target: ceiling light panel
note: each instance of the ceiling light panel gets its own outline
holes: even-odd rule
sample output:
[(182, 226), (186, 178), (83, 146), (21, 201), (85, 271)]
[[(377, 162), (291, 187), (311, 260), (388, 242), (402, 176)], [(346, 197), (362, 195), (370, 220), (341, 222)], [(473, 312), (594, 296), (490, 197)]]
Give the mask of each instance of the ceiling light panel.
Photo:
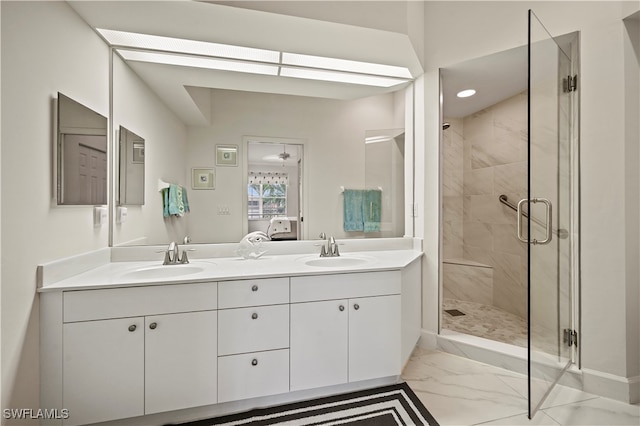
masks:
[(297, 68), (281, 67), (280, 76), (307, 79), (346, 83), (372, 86), (383, 87), (390, 87), (407, 82), (407, 80), (398, 79), (386, 77), (382, 77), (360, 74), (345, 73), (343, 72), (308, 69)]
[(381, 64), (363, 62), (333, 58), (296, 54), (283, 52), (282, 57), (282, 64), (314, 68), (378, 75), (390, 77), (396, 77), (408, 79), (413, 78), (408, 68)]
[(228, 71), (278, 76), (278, 65), (262, 64), (200, 57), (179, 55), (162, 53), (117, 49), (117, 51), (125, 60), (156, 63), (172, 65)]
[(118, 46), (174, 52), (218, 57), (224, 58), (255, 61), (273, 63), (278, 63), (280, 58), (280, 52), (268, 50), (251, 48), (192, 40), (128, 32), (103, 29), (96, 29), (112, 46)]

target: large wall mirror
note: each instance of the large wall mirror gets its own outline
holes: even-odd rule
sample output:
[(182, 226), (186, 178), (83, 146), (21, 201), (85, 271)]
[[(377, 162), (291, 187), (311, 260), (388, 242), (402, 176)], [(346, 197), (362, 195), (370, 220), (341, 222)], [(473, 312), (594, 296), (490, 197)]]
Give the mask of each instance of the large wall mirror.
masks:
[[(321, 232), (339, 238), (364, 238), (365, 234), (345, 230), (343, 188), (366, 189), (368, 180), (380, 178), (374, 174), (367, 175), (367, 131), (374, 129), (396, 129), (411, 126), (412, 111), (405, 112), (413, 78), (423, 72), (414, 48), (406, 34), (300, 18), (250, 9), (249, 2), (240, 7), (202, 2), (150, 2), (144, 9), (128, 1), (108, 4), (101, 2), (72, 2), (71, 6), (113, 46), (112, 95), (113, 125), (134, 129), (153, 143), (145, 145), (144, 182), (144, 205), (128, 210), (127, 222), (113, 225), (112, 245), (157, 245), (184, 241), (187, 236), (192, 243), (236, 243), (250, 230), (268, 227), (272, 218), (264, 215), (258, 218), (250, 211), (248, 185), (256, 145), (247, 145), (247, 141), (257, 137), (272, 141), (271, 147), (277, 159), (268, 169), (283, 168), (281, 155), (289, 154), (284, 163), (288, 180), (286, 218), (290, 232), (280, 232), (276, 239), (316, 239)], [(141, 51), (123, 48), (120, 30), (260, 48), (266, 62), (246, 73), (216, 68), (220, 62), (199, 60), (197, 65), (187, 64), (181, 56), (178, 64), (170, 51), (148, 57)], [(284, 68), (282, 51), (390, 65), (409, 70), (405, 76), (351, 83), (288, 77), (272, 69)], [(161, 188), (169, 184), (179, 185), (187, 192), (189, 213), (164, 216)], [(412, 194), (412, 189), (405, 188), (397, 173), (413, 174), (411, 169), (395, 169), (391, 185), (391, 172), (384, 177), (385, 196), (395, 196), (393, 203), (403, 209), (405, 192)], [(403, 228), (403, 212), (389, 210), (399, 225), (384, 224), (384, 231), (365, 236), (392, 236), (391, 228)], [(218, 161), (217, 150), (228, 146), (237, 147), (228, 161)], [(193, 28), (192, 21), (204, 19), (211, 23), (206, 29)], [(207, 176), (206, 183), (193, 181), (194, 171)], [(268, 64), (269, 53), (274, 53), (275, 63)], [(149, 9), (153, 9), (154, 21), (148, 21)], [(289, 164), (299, 154), (302, 163)], [(301, 143), (280, 143), (281, 140), (305, 141)], [(351, 40), (347, 49), (343, 42), (345, 38)], [(121, 16), (128, 16), (126, 25), (122, 23)], [(412, 167), (413, 159), (404, 159)], [(263, 163), (257, 169), (268, 170)], [(384, 167), (395, 167), (386, 161)]]
[(57, 110), (57, 140), (56, 144), (57, 160), (57, 204), (62, 205), (102, 205), (107, 204), (107, 144), (107, 118), (97, 113), (62, 93), (58, 93)]

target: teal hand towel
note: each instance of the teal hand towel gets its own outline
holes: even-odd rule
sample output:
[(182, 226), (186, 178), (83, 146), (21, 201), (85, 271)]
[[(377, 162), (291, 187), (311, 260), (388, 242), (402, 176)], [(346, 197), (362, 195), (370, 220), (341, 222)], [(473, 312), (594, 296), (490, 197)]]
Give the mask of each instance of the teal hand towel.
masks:
[(190, 209), (188, 201), (187, 192), (186, 188), (182, 187), (182, 203), (184, 207), (184, 212), (190, 212)]
[(363, 190), (356, 190), (344, 189), (343, 212), (344, 231), (350, 232), (351, 231), (364, 231), (363, 208)]
[(165, 188), (162, 190), (163, 204), (163, 216), (168, 218), (169, 214), (169, 188)]
[(379, 190), (364, 190), (363, 204), (364, 224), (364, 233), (373, 232), (380, 232), (381, 228), (381, 218), (382, 196), (382, 192)]
[(168, 190), (168, 211), (169, 215), (183, 216), (185, 212), (185, 207), (183, 199), (183, 189), (180, 185), (171, 184)]

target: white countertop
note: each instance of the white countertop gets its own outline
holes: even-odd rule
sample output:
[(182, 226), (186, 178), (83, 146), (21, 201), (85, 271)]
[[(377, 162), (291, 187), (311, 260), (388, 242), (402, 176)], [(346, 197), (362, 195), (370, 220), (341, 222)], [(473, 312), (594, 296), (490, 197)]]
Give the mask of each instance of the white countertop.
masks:
[(62, 291), (150, 285), (219, 281), (259, 278), (380, 271), (401, 269), (421, 257), (422, 253), (416, 250), (381, 250), (343, 253), (339, 259), (358, 259), (359, 264), (320, 266), (313, 266), (305, 263), (319, 259), (328, 260), (339, 258), (321, 258), (316, 254), (299, 254), (267, 255), (255, 260), (246, 260), (240, 257), (224, 257), (192, 260), (188, 265), (171, 265), (163, 266), (157, 261), (132, 261), (112, 262), (37, 289), (41, 292)]

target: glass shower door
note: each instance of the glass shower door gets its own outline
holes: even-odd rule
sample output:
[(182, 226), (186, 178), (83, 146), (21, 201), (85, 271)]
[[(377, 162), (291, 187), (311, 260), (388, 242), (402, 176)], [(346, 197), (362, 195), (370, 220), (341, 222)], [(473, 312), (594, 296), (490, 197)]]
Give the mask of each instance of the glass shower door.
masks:
[(570, 56), (562, 50), (533, 12), (529, 10), (529, 89), (528, 198), (519, 202), (519, 238), (528, 243), (528, 278), (529, 306), (528, 315), (529, 337), (528, 353), (529, 385), (529, 417), (532, 417), (572, 361), (571, 341), (576, 336), (572, 331), (572, 270), (570, 222), (572, 216), (571, 149), (572, 85)]

